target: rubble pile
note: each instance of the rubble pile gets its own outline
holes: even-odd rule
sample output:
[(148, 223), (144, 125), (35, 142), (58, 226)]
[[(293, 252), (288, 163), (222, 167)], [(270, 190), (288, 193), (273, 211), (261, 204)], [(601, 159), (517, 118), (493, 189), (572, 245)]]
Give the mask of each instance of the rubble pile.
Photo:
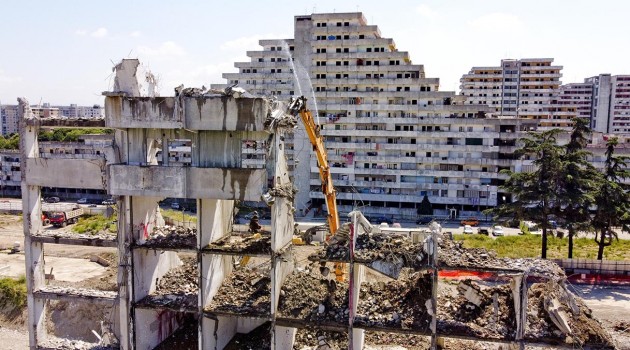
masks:
[(365, 341), (366, 349), (368, 349), (372, 346), (377, 346), (381, 345), (390, 346), (393, 344), (404, 344), (406, 349), (419, 349), (426, 350), (430, 349), (431, 342), (430, 337), (418, 335), (395, 333), (377, 332), (365, 331)]
[(412, 272), (405, 269), (399, 279), (388, 282), (370, 282), (361, 284), (357, 313), (354, 322), (356, 326), (375, 327), (382, 327), (402, 329), (412, 329), (420, 332), (428, 331), (431, 319), (428, 308), (431, 297), (431, 275), (418, 272)]
[(348, 301), (348, 282), (337, 282), (333, 280), (315, 276), (309, 270), (297, 271), (287, 277), (281, 289), (278, 310), (279, 317), (285, 318), (298, 319), (310, 322), (321, 323), (331, 323), (347, 325), (349, 316)]
[(32, 236), (37, 237), (60, 239), (81, 239), (90, 240), (115, 241), (117, 238), (117, 233), (113, 233), (106, 231), (97, 232), (91, 233), (78, 233), (69, 231), (59, 230), (41, 230), (36, 234)]
[(142, 246), (168, 248), (182, 248), (195, 249), (197, 245), (197, 240), (196, 236), (197, 230), (193, 228), (189, 228), (181, 226), (173, 226), (167, 225), (165, 226), (156, 226), (151, 233)]
[(141, 305), (176, 307), (182, 309), (196, 309), (198, 302), (198, 267), (196, 258), (189, 257), (182, 258), (183, 265), (168, 271), (162, 278), (158, 279), (155, 292), (142, 299), (139, 303)]
[(323, 349), (338, 350), (347, 349), (349, 340), (347, 332), (326, 331), (317, 329), (307, 328), (302, 328), (297, 330), (293, 347), (294, 350), (303, 350), (304, 348), (311, 349)]
[(37, 348), (41, 349), (62, 350), (72, 349), (75, 350), (108, 350), (119, 349), (118, 345), (110, 345), (106, 346), (88, 342), (78, 340), (59, 338), (48, 336), (46, 340), (41, 344), (39, 344)]
[(237, 253), (242, 254), (271, 254), (271, 235), (264, 233), (259, 233), (253, 234), (232, 235), (224, 237), (208, 245), (207, 250), (213, 251)]
[(246, 334), (237, 332), (223, 350), (266, 350), (271, 349), (271, 337), (272, 327), (271, 322), (266, 322)]
[(439, 240), (438, 256), (439, 258), (439, 267), (460, 268), (468, 268), (492, 270), (497, 270), (518, 271), (527, 272), (529, 276), (538, 276), (546, 278), (565, 278), (564, 271), (553, 261), (542, 259), (520, 258), (516, 259), (510, 258), (498, 258), (495, 252), (480, 248), (464, 248), (461, 241), (454, 241), (443, 238)]
[(309, 260), (316, 261), (324, 260), (331, 261), (336, 261), (349, 262), (350, 252), (349, 246), (350, 240), (348, 225), (344, 225), (339, 229), (337, 233), (333, 236), (325, 243), (325, 247), (309, 257)]
[(206, 308), (205, 311), (255, 316), (253, 315), (268, 316), (271, 312), (271, 284), (270, 273), (268, 270), (263, 272), (253, 270), (243, 269), (235, 271), (231, 276), (226, 278), (211, 302)]
[(614, 343), (611, 337), (598, 321), (594, 319), (590, 309), (585, 305), (583, 301), (569, 292), (563, 282), (549, 281), (545, 283), (535, 283), (528, 289), (527, 318), (527, 325), (525, 335), (525, 340), (536, 341), (543, 341), (553, 344), (569, 344), (573, 346), (603, 349), (614, 349)]
[(406, 235), (384, 234), (362, 234), (357, 237), (355, 249), (354, 261), (361, 263), (370, 263), (381, 260), (388, 261), (399, 260), (404, 267), (410, 267), (418, 269), (425, 267), (428, 263), (428, 254), (423, 251), (423, 242), (417, 243), (413, 243), (411, 239)]
[(496, 285), (485, 285), (481, 282), (470, 280), (461, 280), (454, 293), (440, 292), (438, 299), (438, 322), (437, 327), (438, 333), (451, 335), (468, 336), (485, 339), (492, 339), (511, 340), (516, 338), (516, 317), (512, 292), (509, 286), (504, 284)]

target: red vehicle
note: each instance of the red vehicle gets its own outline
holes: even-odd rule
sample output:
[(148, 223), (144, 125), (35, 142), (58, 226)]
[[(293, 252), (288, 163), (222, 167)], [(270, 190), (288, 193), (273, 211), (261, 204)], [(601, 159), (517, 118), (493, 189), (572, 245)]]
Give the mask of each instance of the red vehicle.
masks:
[(469, 225), (474, 227), (479, 225), (479, 220), (473, 217), (474, 218), (470, 218), (462, 220), (461, 219), (461, 224), (462, 226)]
[(73, 224), (77, 222), (79, 217), (84, 213), (82, 208), (75, 208), (68, 211), (64, 211), (54, 212), (50, 214), (49, 219), (51, 224), (56, 227), (64, 227), (68, 224)]

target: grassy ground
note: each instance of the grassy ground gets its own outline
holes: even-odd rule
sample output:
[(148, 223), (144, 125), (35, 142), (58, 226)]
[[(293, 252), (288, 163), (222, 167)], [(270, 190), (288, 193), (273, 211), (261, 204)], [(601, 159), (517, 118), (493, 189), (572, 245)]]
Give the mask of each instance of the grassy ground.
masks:
[(7, 307), (20, 308), (26, 304), (27, 290), (26, 286), (25, 277), (23, 276), (17, 279), (11, 278), (0, 278), (0, 307)]
[[(472, 234), (474, 235), (454, 235), (454, 239), (464, 241), (464, 247), (469, 248), (484, 248), (496, 251), (500, 257), (509, 257), (513, 258), (528, 257), (540, 257), (542, 236), (534, 235), (510, 236), (505, 236), (494, 239), (484, 235)], [(573, 258), (581, 258), (596, 259), (597, 255), (598, 247), (592, 238), (574, 238)], [(630, 241), (626, 240), (614, 241), (612, 245), (604, 248), (604, 259), (609, 260), (626, 260), (630, 259)], [(568, 250), (568, 238), (558, 238), (548, 236), (548, 244), (547, 257), (552, 259), (557, 258), (567, 258)]]
[(77, 224), (73, 225), (72, 230), (77, 233), (91, 233), (96, 234), (105, 231), (105, 232), (116, 233), (117, 231), (116, 222), (117, 218), (115, 215), (109, 218), (106, 218), (102, 215), (93, 215), (91, 216), (84, 216), (80, 218)]
[(195, 223), (197, 222), (197, 216), (190, 215), (186, 213), (185, 212), (182, 216), (182, 211), (169, 209), (166, 210), (162, 208), (161, 213), (164, 218), (168, 218), (173, 220), (180, 221)]

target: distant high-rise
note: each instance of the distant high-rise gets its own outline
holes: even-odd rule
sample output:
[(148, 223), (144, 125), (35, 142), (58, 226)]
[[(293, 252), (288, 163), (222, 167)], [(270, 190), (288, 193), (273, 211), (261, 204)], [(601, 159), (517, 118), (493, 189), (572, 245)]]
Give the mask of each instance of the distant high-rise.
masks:
[[(99, 105), (87, 106), (79, 106), (75, 104), (72, 104), (68, 106), (53, 106), (48, 103), (43, 103), (45, 104), (31, 106), (33, 114), (41, 118), (55, 118), (59, 117), (76, 118), (104, 118), (104, 108)], [(18, 132), (17, 105), (0, 105), (0, 119), (2, 130), (2, 135), (9, 135)]]
[(600, 74), (600, 75), (584, 79), (586, 84), (591, 84), (593, 90), (591, 120), (591, 127), (597, 131), (607, 133), (630, 133), (630, 75), (620, 75)]
[(493, 108), (495, 114), (506, 116), (516, 116), (524, 118), (540, 120), (545, 119), (550, 119), (550, 113), (554, 96), (561, 83), (560, 81), (562, 66), (553, 65), (553, 58), (529, 58), (525, 59), (507, 59), (501, 60), (501, 66), (479, 67), (473, 67), (470, 72), (462, 76), (460, 88), (461, 94), (467, 97), (467, 104), (484, 104)]

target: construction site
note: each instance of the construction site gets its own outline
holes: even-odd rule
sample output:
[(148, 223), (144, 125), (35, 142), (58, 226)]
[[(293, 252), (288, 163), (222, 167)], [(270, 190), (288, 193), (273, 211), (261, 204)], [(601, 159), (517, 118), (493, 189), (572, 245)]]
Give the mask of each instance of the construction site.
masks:
[[(593, 315), (590, 309), (567, 288), (565, 272), (548, 260), (499, 258), (491, 251), (465, 249), (434, 222), (426, 229), (387, 230), (368, 221), (359, 210), (339, 218), (321, 136), (309, 113), (310, 102), (303, 98), (287, 101), (254, 96), (235, 86), (220, 90), (177, 87), (172, 96), (155, 96), (155, 77), (135, 59), (125, 59), (115, 66), (115, 89), (105, 92), (105, 120), (46, 119), (33, 116), (27, 101), (20, 98), (20, 137), (29, 341), (30, 349), (286, 349), (572, 348), (615, 349), (615, 340)], [(48, 235), (42, 227), (42, 186), (104, 190), (115, 200), (116, 233), (85, 236), (60, 231)], [(305, 128), (317, 155), (328, 208), (328, 223), (324, 232), (296, 232), (294, 199), (296, 193), (287, 168), (285, 138), (298, 127)], [(100, 159), (45, 159), (39, 152), (37, 134), (44, 128), (111, 128), (116, 132), (110, 153)], [(47, 250), (59, 245), (106, 247), (117, 249), (105, 259), (109, 274), (95, 283), (59, 283), (49, 279), (44, 268)], [(197, 222), (189, 227), (166, 225), (158, 204), (167, 197), (196, 202)], [(254, 227), (235, 223), (235, 204), (246, 201), (260, 203), (271, 211), (270, 225)], [(248, 154), (256, 154), (266, 161), (264, 167), (248, 167)]]

